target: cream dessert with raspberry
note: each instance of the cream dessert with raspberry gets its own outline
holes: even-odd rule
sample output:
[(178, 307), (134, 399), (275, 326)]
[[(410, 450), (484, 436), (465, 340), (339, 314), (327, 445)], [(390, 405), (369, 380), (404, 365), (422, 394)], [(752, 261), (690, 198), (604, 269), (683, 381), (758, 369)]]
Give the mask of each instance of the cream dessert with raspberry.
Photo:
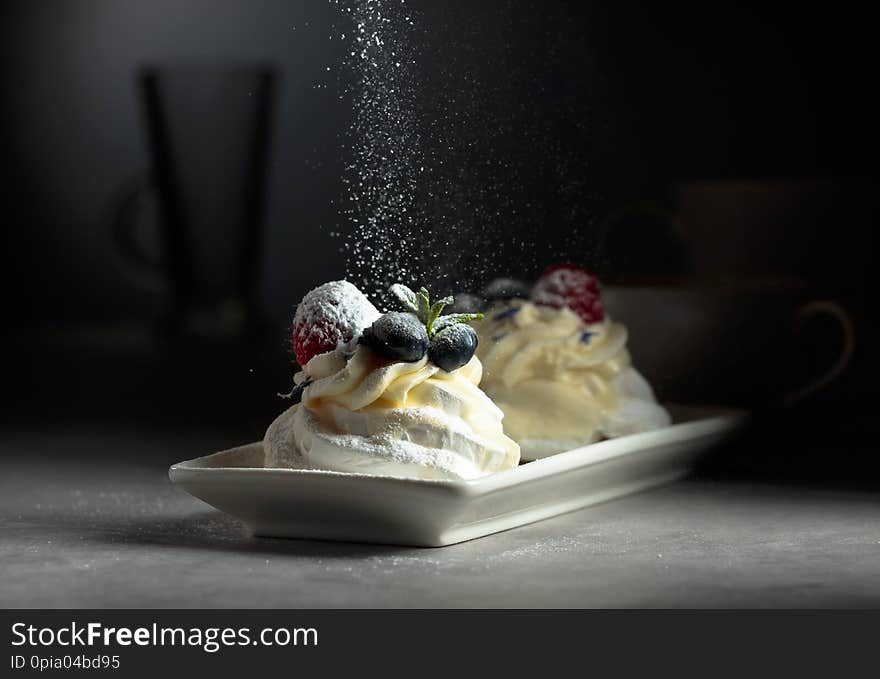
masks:
[(269, 426), (263, 441), (266, 466), (307, 468), (430, 479), (469, 479), (518, 465), (520, 447), (503, 432), (502, 412), (479, 387), (483, 365), (476, 356), (477, 335), (467, 323), (480, 314), (440, 314), (453, 299), (447, 297), (432, 304), (424, 287), (417, 293), (399, 284), (391, 289), (406, 311), (381, 314), (353, 284), (340, 280), (317, 287), (303, 298), (294, 318), (294, 350), (302, 371), (294, 375), (293, 404)]
[(627, 330), (622, 324), (613, 322), (603, 311), (597, 278), (585, 270), (569, 265), (556, 265), (548, 269), (533, 287), (530, 299), (516, 298), (497, 303), (489, 309), (483, 320), (474, 324), (480, 339), (478, 354), (485, 368), (482, 387), (505, 414), (505, 430), (520, 444), (524, 460), (538, 459), (600, 440), (658, 428), (670, 424), (669, 413), (657, 403), (651, 387), (633, 366), (627, 347)]

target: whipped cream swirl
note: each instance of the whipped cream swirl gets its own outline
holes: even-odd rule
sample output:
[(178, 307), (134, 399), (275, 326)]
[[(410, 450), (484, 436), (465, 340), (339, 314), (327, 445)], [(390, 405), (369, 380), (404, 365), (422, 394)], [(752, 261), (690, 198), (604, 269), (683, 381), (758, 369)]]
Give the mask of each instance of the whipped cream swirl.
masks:
[(478, 386), (482, 375), (482, 364), (476, 356), (459, 369), (448, 373), (427, 360), (388, 363), (361, 344), (346, 362), (345, 348), (315, 356), (295, 378), (297, 384), (308, 378), (313, 382), (304, 390), (302, 402), (282, 413), (267, 430), (264, 442), (267, 466), (323, 469), (349, 472), (434, 479), (469, 479), (518, 465), (520, 447), (503, 433), (501, 412)]
[(505, 414), (505, 429), (521, 446), (523, 459), (536, 459), (588, 444), (600, 439), (644, 431), (668, 425), (671, 420), (666, 410), (657, 404), (651, 387), (632, 365), (627, 346), (627, 330), (622, 324), (613, 322), (607, 317), (599, 323), (586, 325), (571, 309), (536, 305), (528, 301), (515, 299), (494, 307), (482, 322), (474, 324), (481, 338), (477, 353), (484, 365), (484, 378), (481, 386)]

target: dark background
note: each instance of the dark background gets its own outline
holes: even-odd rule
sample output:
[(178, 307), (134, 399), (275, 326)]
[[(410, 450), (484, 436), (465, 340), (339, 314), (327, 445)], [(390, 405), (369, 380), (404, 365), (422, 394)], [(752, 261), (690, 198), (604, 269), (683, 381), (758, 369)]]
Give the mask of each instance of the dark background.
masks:
[[(336, 36), (346, 22), (330, 2), (95, 2), (15, 2), (3, 4), (1, 92), (4, 186), (2, 263), (6, 383), (3, 420), (8, 432), (163, 428), (192, 434), (197, 455), (217, 444), (254, 440), (283, 406), (274, 394), (288, 387), (293, 366), (284, 338), (294, 305), (310, 287), (343, 275), (346, 262), (330, 232), (347, 228), (337, 209), (343, 197), (341, 139), (351, 122), (351, 101), (337, 96), (336, 69), (347, 47)], [(697, 9), (639, 3), (425, 2), (409, 2), (419, 17), (423, 75), (437, 101), (448, 105), (457, 79), (469, 74), (489, 90), (487, 120), (504, 112), (508, 132), (502, 149), (520, 169), (516, 182), (530, 205), (507, 223), (511, 237), (539, 232), (551, 253), (576, 230), (583, 249), (568, 254), (615, 282), (658, 277), (784, 275), (802, 280), (811, 295), (834, 298), (847, 308), (857, 324), (857, 352), (846, 373), (831, 388), (793, 409), (773, 408), (760, 419), (749, 444), (730, 451), (718, 469), (816, 480), (869, 479), (878, 466), (863, 437), (868, 431), (874, 370), (872, 301), (880, 109), (876, 88), (877, 44), (867, 17), (842, 4), (792, 8), (715, 4)], [(244, 339), (168, 338), (156, 329), (168, 299), (161, 286), (144, 286), (120, 255), (111, 234), (112, 217), (127, 189), (152, 163), (135, 76), (144, 65), (271, 63), (280, 77), (272, 111), (256, 304), (265, 323)], [(558, 188), (542, 169), (561, 148), (576, 178), (572, 212), (558, 213)], [(617, 224), (601, 244), (594, 232), (603, 217), (631, 204), (653, 208)], [(531, 275), (547, 263), (540, 254), (510, 266)], [(147, 209), (140, 229), (149, 246), (158, 216)], [(815, 354), (834, 334), (817, 327)]]

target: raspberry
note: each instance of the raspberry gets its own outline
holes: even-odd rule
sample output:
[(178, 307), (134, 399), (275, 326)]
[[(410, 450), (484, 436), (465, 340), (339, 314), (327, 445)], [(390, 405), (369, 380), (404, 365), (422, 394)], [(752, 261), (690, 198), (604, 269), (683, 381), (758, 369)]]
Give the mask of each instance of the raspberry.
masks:
[(297, 308), (293, 323), (293, 346), (296, 359), (300, 366), (305, 366), (314, 356), (331, 351), (359, 336), (364, 328), (370, 326), (380, 315), (378, 311), (356, 287), (347, 281), (332, 281), (314, 289), (304, 296)]
[(601, 303), (598, 279), (593, 273), (571, 264), (555, 264), (545, 270), (533, 288), (532, 299), (535, 304), (560, 308), (567, 307), (574, 311), (587, 325), (598, 322), (604, 319), (604, 311)]

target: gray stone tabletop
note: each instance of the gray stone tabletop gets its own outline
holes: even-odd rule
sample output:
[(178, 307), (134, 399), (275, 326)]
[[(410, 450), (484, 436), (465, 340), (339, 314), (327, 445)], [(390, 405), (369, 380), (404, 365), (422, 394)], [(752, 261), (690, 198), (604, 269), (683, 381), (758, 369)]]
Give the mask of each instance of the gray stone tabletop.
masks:
[[(692, 479), (463, 544), (434, 549), (309, 541), (254, 538), (237, 522), (169, 484), (166, 463), (203, 453), (194, 439), (106, 433), (55, 432), (52, 436), (2, 437), (0, 454), (0, 607), (15, 607), (657, 607), (880, 607), (880, 499), (875, 493)], [(151, 457), (145, 453), (159, 447), (163, 454)]]

